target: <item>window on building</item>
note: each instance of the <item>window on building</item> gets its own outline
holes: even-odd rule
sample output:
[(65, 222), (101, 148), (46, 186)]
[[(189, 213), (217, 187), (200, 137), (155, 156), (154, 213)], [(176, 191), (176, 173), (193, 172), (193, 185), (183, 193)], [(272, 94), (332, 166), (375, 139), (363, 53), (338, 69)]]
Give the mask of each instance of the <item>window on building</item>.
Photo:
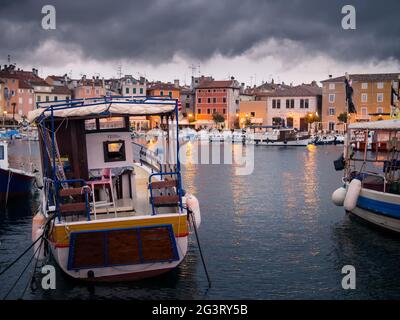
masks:
[(305, 106), (304, 106), (307, 110), (309, 107), (309, 99), (305, 99)]
[(226, 97), (223, 97), (223, 103), (226, 103)]
[(383, 102), (384, 94), (382, 93), (378, 93), (377, 96), (377, 102)]
[(334, 103), (335, 101), (335, 94), (329, 94), (329, 101), (330, 103)]
[(382, 114), (383, 112), (383, 107), (379, 106), (377, 109), (377, 113)]
[(186, 109), (189, 109), (190, 108), (190, 104), (188, 103), (186, 103), (185, 106)]
[(160, 96), (164, 96), (164, 92), (162, 91), (160, 91)]
[(362, 107), (361, 110), (362, 117), (363, 115), (364, 117), (368, 115), (368, 108), (367, 107)]
[(335, 108), (334, 107), (330, 107), (328, 111), (328, 113), (330, 116), (334, 116), (335, 114)]
[(208, 92), (210, 93), (211, 91), (209, 88)]
[(286, 99), (286, 108), (289, 109), (290, 107), (290, 100), (288, 99)]
[(214, 107), (213, 112), (214, 115), (215, 113), (216, 115), (217, 111)]
[(226, 114), (226, 110), (227, 109), (223, 108), (223, 114)]
[(211, 98), (207, 98), (207, 103), (211, 103)]
[(329, 131), (335, 131), (335, 123), (333, 122), (329, 122)]
[(365, 102), (364, 103), (368, 102), (368, 94), (364, 93), (361, 95), (361, 102)]
[(198, 103), (201, 103), (202, 101), (202, 99), (200, 98), (198, 98)]
[(278, 98), (276, 108), (279, 109), (281, 108), (281, 100), (279, 99)]
[(362, 82), (361, 87), (363, 90), (368, 89), (368, 83), (363, 83)]
[(170, 90), (168, 94), (170, 98), (171, 96), (172, 98), (172, 92)]
[(304, 108), (304, 99), (300, 99), (300, 108)]
[(54, 101), (58, 101), (58, 97), (56, 95), (54, 98)]
[(217, 99), (215, 98), (213, 98), (213, 103), (216, 103), (217, 101)]
[(41, 96), (37, 96), (36, 100), (37, 102), (41, 102)]
[(129, 88), (127, 87), (125, 91), (126, 94), (129, 94)]
[(211, 114), (211, 109), (208, 108), (207, 110), (207, 114)]
[(256, 113), (254, 112), (252, 112), (250, 113), (251, 117), (255, 117), (256, 115)]
[(46, 98), (46, 102), (49, 102), (50, 101), (49, 96), (46, 96), (45, 100)]
[(272, 108), (275, 109), (276, 109), (276, 101), (274, 98), (272, 101)]
[(335, 83), (329, 83), (329, 90), (335, 90)]
[(136, 88), (132, 88), (132, 94), (136, 94)]
[(377, 85), (378, 90), (379, 89), (383, 89), (384, 87), (384, 83), (382, 82), (378, 82)]
[(291, 109), (294, 109), (295, 104), (295, 100), (293, 99), (291, 99)]
[(20, 96), (18, 100), (19, 104), (23, 104), (23, 101), (22, 96), (21, 98)]
[(143, 94), (143, 88), (140, 88), (140, 94)]
[(201, 110), (200, 107), (197, 111), (198, 114), (201, 114)]

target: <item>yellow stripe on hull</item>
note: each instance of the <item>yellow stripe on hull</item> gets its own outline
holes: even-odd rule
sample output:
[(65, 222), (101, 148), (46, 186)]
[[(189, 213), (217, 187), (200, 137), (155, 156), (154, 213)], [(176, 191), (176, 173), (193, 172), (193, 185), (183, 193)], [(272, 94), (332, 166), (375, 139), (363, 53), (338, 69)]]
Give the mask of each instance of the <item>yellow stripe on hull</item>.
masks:
[(179, 215), (165, 215), (140, 217), (124, 218), (119, 218), (104, 220), (96, 220), (81, 222), (77, 222), (61, 224), (56, 224), (50, 236), (51, 241), (55, 244), (56, 247), (64, 247), (69, 246), (69, 234), (72, 232), (93, 231), (97, 231), (113, 229), (121, 229), (139, 227), (143, 227), (161, 225), (172, 225), (175, 237), (182, 237), (188, 235), (188, 229), (187, 216), (183, 214)]

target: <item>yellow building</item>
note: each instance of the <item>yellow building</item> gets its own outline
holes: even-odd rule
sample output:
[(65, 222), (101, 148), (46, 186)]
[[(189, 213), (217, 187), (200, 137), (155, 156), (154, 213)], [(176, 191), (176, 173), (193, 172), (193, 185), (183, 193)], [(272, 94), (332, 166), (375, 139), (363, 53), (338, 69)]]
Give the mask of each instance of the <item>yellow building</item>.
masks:
[(248, 125), (267, 125), (267, 101), (240, 101), (239, 108), (239, 112), (236, 116), (238, 119), (240, 128), (244, 128)]
[[(392, 81), (398, 89), (398, 86), (400, 73), (389, 73), (385, 74), (351, 74), (350, 78), (354, 92), (353, 97), (353, 101), (356, 107), (357, 114), (352, 115), (348, 122), (372, 121), (390, 118), (391, 110), (391, 93)], [(322, 112), (322, 120), (324, 129), (329, 131), (340, 130), (344, 129), (344, 124), (338, 120), (338, 116), (342, 113), (347, 112), (345, 96), (345, 77), (332, 78), (322, 81), (323, 87)]]

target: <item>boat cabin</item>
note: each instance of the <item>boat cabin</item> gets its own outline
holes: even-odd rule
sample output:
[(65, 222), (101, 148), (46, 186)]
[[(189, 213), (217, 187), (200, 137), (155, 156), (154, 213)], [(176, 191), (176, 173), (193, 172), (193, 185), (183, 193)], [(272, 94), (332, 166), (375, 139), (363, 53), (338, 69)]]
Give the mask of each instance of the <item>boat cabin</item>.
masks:
[[(181, 197), (179, 165), (160, 162), (156, 155), (144, 145), (132, 142), (129, 117), (141, 115), (158, 115), (165, 121), (176, 119), (177, 109), (176, 100), (155, 98), (133, 99), (129, 97), (119, 97), (47, 103), (39, 106), (30, 116), (38, 125), (42, 158), (42, 170), (48, 193), (48, 210), (56, 210), (60, 220), (72, 221), (86, 219), (88, 220), (161, 213), (176, 212), (181, 205)], [(166, 139), (173, 140), (171, 136)]]

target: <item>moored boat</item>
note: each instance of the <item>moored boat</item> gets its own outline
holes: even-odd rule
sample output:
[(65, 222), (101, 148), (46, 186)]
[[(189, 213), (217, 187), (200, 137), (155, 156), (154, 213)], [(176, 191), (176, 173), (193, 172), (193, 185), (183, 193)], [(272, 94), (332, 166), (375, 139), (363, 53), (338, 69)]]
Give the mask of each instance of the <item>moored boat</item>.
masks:
[(20, 169), (10, 168), (8, 158), (8, 143), (5, 141), (0, 141), (0, 200), (5, 201), (9, 199), (26, 196), (28, 196), (32, 193), (33, 182), (35, 178), (34, 174)]
[[(44, 234), (55, 260), (63, 271), (73, 278), (92, 281), (109, 281), (132, 280), (154, 276), (176, 268), (184, 259), (188, 251), (189, 217), (193, 218), (193, 227), (198, 227), (201, 221), (199, 205), (196, 198), (183, 190), (179, 160), (178, 117), (178, 101), (171, 99), (140, 97), (134, 99), (130, 97), (106, 98), (80, 100), (79, 104), (71, 100), (65, 103), (50, 102), (38, 104), (38, 108), (29, 114), (29, 120), (37, 123), (40, 131), (41, 156), (43, 171), (42, 205), (34, 218), (32, 232), (34, 241)], [(169, 134), (164, 151), (157, 154), (144, 146), (132, 141), (129, 126), (129, 116), (159, 116), (165, 120)]]
[[(396, 119), (362, 123), (356, 123), (349, 125), (344, 150), (343, 156), (334, 162), (336, 170), (344, 170), (343, 186), (335, 191), (332, 196), (333, 202), (339, 206), (343, 206), (346, 211), (359, 217), (375, 225), (391, 231), (400, 232), (400, 120), (394, 120)], [(383, 151), (378, 148), (369, 153), (368, 148), (368, 140), (372, 131), (387, 135), (388, 139), (386, 143), (388, 149)], [(363, 152), (354, 153), (354, 144), (358, 138), (360, 132), (364, 133), (365, 140)]]

